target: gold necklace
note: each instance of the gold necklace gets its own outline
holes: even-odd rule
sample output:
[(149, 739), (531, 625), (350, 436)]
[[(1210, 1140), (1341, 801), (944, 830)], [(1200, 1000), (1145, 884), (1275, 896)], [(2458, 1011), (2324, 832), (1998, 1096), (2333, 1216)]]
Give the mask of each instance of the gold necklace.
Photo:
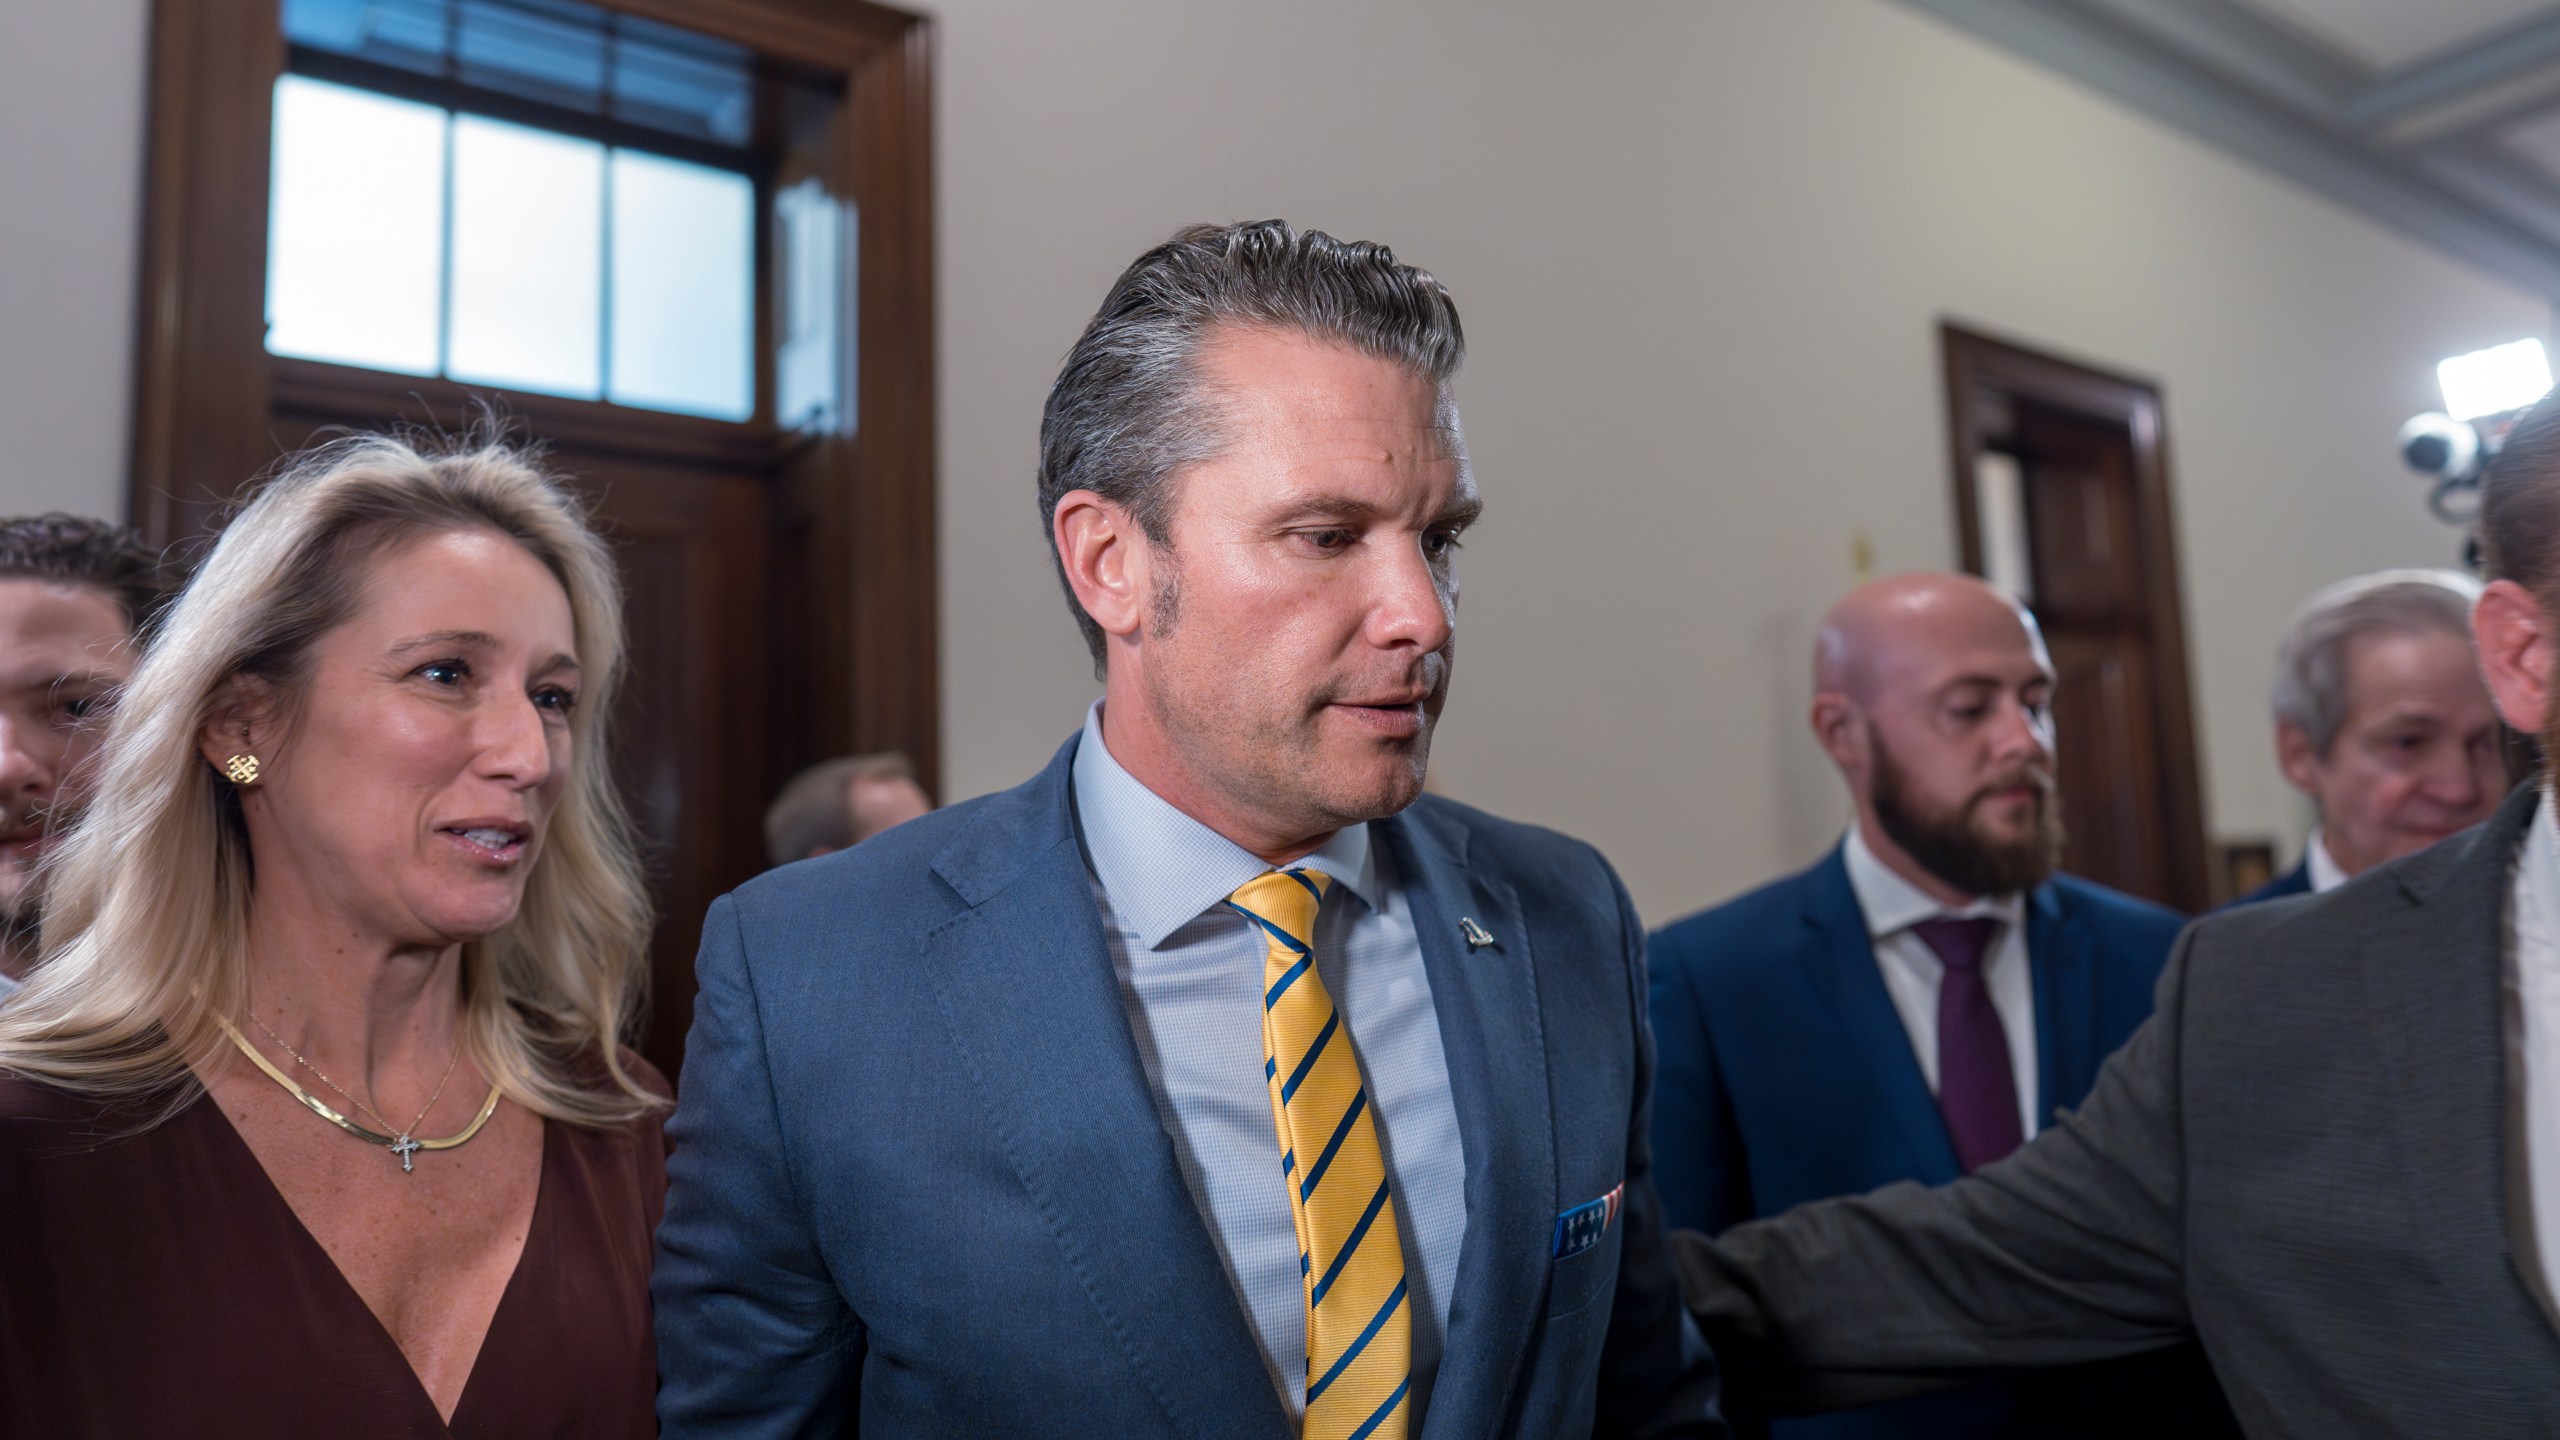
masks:
[(440, 1097), (457, 1065), (462, 1044), (458, 1038), (446, 1070), (418, 1115), (408, 1127), (395, 1127), (376, 1109), (335, 1082), (252, 1012), (252, 1021), (265, 1035), (322, 1082), (386, 1129), (402, 1135), (413, 1134)]
[[(240, 1052), (314, 1113), (353, 1136), (398, 1154), (404, 1173), (413, 1173), (413, 1155), (420, 1151), (439, 1151), (455, 1148), (473, 1139), (493, 1114), (501, 1097), (501, 1087), (494, 1083), (474, 1119), (463, 1130), (443, 1139), (421, 1140), (414, 1137), (415, 1126), (426, 1118), (424, 1109), (409, 1129), (386, 1135), (356, 1124), (299, 1085), (252, 1046), (226, 1017), (216, 1014), (213, 1018)], [(389, 1122), (328, 1078), (279, 1038), (275, 1042), (327, 1084), (387, 1128)], [(459, 1045), (444, 1077), (448, 1080), (459, 1058)], [(275, 1033), (252, 1015), (253, 1022), (272, 1037)], [(440, 1096), (444, 1084), (440, 1081), (436, 1094)]]

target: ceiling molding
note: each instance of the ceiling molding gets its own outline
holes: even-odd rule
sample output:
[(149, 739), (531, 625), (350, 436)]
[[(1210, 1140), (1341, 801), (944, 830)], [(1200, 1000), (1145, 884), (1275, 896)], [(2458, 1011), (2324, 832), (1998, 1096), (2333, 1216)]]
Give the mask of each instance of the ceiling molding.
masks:
[(2400, 109), (2368, 128), (2375, 138), (2388, 144), (2409, 145), (2433, 143), (2447, 139), (2489, 136), (2513, 123), (2550, 111), (2560, 100), (2560, 55), (2532, 67), (2516, 69), (2468, 90), (2455, 91), (2432, 103)]
[(2369, 75), (2346, 59), (2301, 38), (2258, 11), (2221, 0), (2083, 0), (2080, 7), (2128, 32), (2139, 34), (2306, 114), (2341, 116), (2370, 87)]
[(2543, 179), (2530, 165), (2492, 147), (2477, 145), (2438, 146), (2417, 157), (2417, 163), (2443, 184), (2531, 229), (2560, 231), (2560, 188)]
[(2560, 14), (2534, 15), (2451, 51), (2385, 73), (2345, 109), (2349, 123), (2362, 128), (2380, 128), (2409, 113), (2452, 102), (2560, 62)]
[[(2471, 46), (2382, 77), (2361, 75), (2352, 64), (2232, 0), (1902, 0), (2491, 273), (2544, 295), (2560, 298), (2560, 186), (2472, 138), (2419, 150), (2393, 145), (2352, 120), (2387, 86), (2398, 84), (2405, 115), (2463, 94), (2444, 77), (2476, 73), (2494, 85), (2532, 67), (2523, 61), (2501, 74), (2449, 69), (2479, 48)], [(2560, 17), (2500, 32), (2508, 45), (2527, 30), (2560, 42)]]

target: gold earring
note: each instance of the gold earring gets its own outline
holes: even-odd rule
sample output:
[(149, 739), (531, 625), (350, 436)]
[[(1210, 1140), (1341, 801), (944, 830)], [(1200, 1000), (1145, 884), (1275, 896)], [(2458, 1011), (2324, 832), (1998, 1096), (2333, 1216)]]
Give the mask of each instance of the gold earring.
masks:
[(260, 774), (260, 761), (256, 755), (243, 753), (230, 756), (223, 765), (223, 772), (234, 784), (245, 788), (253, 786), (258, 782)]

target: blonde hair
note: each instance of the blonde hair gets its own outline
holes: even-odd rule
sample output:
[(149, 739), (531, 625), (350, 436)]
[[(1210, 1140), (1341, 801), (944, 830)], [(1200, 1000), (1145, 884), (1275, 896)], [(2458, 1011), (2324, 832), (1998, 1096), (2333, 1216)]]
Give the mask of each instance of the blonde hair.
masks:
[(641, 1008), (650, 917), (626, 817), (608, 773), (603, 728), (624, 654), (619, 585), (611, 557), (570, 492), (524, 453), (489, 438), (422, 448), (384, 435), (358, 435), (301, 455), (239, 511), (161, 624), (119, 703), (98, 758), (99, 787), (47, 876), (46, 959), (0, 1016), (0, 1070), (110, 1101), (169, 1095), (163, 1118), (194, 1098), (192, 1068), (210, 1064), (226, 1045), (217, 1021), (246, 1003), (251, 854), (237, 795), (200, 753), (202, 729), (240, 676), (268, 682), (288, 707), (305, 678), (312, 646), (353, 612), (372, 561), (405, 542), (455, 530), (494, 530), (519, 542), (557, 577), (569, 599), (583, 690), (571, 717), (572, 772), (526, 880), (522, 906), (507, 927), (462, 949), (465, 1044), (488, 1077), (521, 1106), (548, 1117), (596, 1128), (626, 1123), (661, 1103), (623, 1067), (618, 1042)]

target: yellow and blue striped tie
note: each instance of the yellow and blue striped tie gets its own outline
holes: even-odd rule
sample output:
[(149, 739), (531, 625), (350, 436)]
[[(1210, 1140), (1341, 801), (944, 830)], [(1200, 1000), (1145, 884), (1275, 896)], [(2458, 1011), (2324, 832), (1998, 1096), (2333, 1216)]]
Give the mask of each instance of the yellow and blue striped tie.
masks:
[(1266, 1072), (1300, 1251), (1307, 1312), (1304, 1440), (1404, 1440), (1409, 1431), (1410, 1317), (1402, 1246), (1383, 1156), (1350, 1036), (1313, 963), (1314, 925), (1331, 878), (1319, 872), (1301, 869), (1265, 874), (1235, 891), (1229, 903), (1262, 930), (1267, 942), (1264, 1025)]

